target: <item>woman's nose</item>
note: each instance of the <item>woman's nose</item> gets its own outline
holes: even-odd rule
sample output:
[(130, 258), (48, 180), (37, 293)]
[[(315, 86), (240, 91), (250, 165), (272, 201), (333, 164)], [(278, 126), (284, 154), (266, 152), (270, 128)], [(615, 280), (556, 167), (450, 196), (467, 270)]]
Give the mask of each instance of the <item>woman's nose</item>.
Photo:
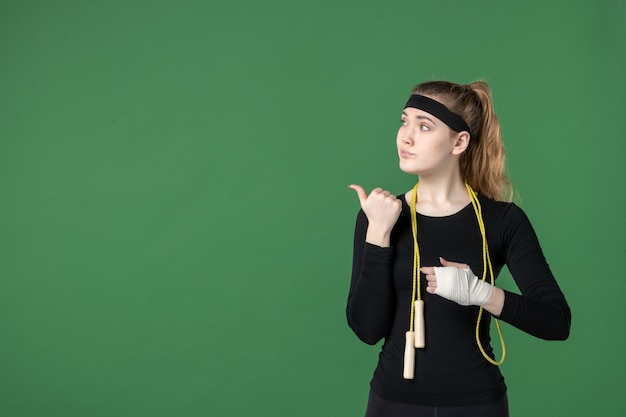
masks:
[(414, 140), (414, 137), (412, 129), (406, 129), (402, 137), (402, 142), (408, 145), (412, 145)]

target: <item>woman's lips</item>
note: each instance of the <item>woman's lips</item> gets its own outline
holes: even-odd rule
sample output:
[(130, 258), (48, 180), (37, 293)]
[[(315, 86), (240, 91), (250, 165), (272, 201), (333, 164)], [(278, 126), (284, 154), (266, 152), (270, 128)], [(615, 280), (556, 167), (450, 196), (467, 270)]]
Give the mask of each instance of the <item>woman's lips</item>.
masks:
[(415, 155), (411, 153), (404, 150), (400, 150), (400, 157), (405, 158), (409, 158), (414, 156)]

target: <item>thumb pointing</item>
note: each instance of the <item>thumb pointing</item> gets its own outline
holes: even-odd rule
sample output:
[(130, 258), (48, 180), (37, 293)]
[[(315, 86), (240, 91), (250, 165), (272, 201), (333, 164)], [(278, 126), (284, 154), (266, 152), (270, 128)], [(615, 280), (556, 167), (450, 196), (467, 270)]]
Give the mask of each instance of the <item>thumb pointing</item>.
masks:
[(367, 198), (367, 195), (365, 191), (361, 186), (353, 184), (352, 184), (348, 186), (356, 192), (362, 206), (365, 202)]

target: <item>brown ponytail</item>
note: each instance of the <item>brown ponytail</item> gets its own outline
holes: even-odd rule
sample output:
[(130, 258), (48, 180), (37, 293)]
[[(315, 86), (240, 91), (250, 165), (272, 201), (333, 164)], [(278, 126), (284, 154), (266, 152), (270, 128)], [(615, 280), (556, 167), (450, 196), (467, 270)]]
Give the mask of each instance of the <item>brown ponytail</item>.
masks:
[(506, 174), (505, 159), (505, 152), (500, 131), (500, 124), (494, 110), (490, 89), (487, 83), (483, 81), (477, 81), (467, 85), (461, 85), (444, 81), (432, 81), (420, 84), (413, 89), (412, 93), (429, 96), (443, 103), (453, 112), (462, 117), (470, 127), (471, 135), (469, 146), (460, 159), (460, 167), (463, 178), (474, 190), (494, 200), (511, 201), (513, 194), (512, 185)]

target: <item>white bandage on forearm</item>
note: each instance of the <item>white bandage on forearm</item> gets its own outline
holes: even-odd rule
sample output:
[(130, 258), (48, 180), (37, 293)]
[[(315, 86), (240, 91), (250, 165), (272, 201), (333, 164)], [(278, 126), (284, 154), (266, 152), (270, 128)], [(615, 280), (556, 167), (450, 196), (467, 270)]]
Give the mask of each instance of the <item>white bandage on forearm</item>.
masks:
[(488, 302), (493, 292), (493, 286), (477, 278), (469, 267), (465, 269), (461, 269), (454, 267), (435, 267), (436, 283), (436, 287), (435, 294), (464, 306), (474, 305), (481, 306)]

